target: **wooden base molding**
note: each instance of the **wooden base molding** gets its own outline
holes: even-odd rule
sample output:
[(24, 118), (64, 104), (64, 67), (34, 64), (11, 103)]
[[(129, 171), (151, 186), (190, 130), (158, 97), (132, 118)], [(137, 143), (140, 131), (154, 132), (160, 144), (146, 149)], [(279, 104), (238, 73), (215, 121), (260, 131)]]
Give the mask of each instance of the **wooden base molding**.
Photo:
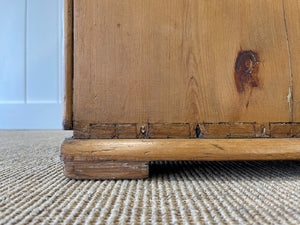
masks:
[(139, 124), (135, 123), (127, 124), (95, 124), (74, 122), (74, 137), (80, 139), (137, 139), (135, 138), (143, 139), (148, 138), (155, 139), (176, 138), (180, 138), (184, 139), (189, 138), (195, 138), (199, 137), (211, 139), (226, 138), (284, 138), (300, 137), (300, 123), (280, 123), (276, 122), (262, 123), (237, 122), (203, 123), (153, 123)]
[(66, 139), (61, 146), (61, 159), (64, 164), (64, 172), (67, 177), (74, 179), (135, 179), (148, 177), (148, 161), (155, 161), (218, 161), (241, 160), (300, 160), (300, 139), (295, 138), (277, 139), (269, 138), (263, 139), (260, 139), (109, 139), (88, 139), (84, 140), (76, 139)]

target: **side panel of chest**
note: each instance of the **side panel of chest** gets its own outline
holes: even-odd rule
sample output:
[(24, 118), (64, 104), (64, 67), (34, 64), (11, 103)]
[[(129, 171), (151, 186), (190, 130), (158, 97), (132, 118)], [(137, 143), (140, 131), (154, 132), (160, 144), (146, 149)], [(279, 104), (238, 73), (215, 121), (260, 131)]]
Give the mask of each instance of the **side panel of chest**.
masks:
[[(236, 126), (241, 127), (241, 138), (244, 131), (248, 137), (256, 136), (262, 126), (269, 130), (270, 123), (284, 123), (293, 122), (293, 113), (291, 94), (291, 76), (285, 19), (282, 1), (265, 1), (257, 0), (249, 2), (235, 0), (225, 1), (172, 0), (160, 1), (148, 0), (144, 1), (132, 0), (121, 1), (97, 0), (75, 0), (74, 7), (74, 129), (81, 131), (78, 137), (106, 137), (103, 133), (109, 133), (107, 137), (117, 136), (118, 125), (135, 126), (137, 130), (132, 137), (139, 136), (138, 132), (141, 126), (165, 127), (169, 130), (183, 129), (187, 124), (192, 132), (187, 131), (179, 137), (196, 136), (195, 124), (202, 124), (210, 129), (211, 124), (222, 123), (229, 127), (224, 137), (229, 136)], [(113, 129), (115, 133), (111, 134), (109, 129)], [(165, 132), (161, 137), (168, 136)]]

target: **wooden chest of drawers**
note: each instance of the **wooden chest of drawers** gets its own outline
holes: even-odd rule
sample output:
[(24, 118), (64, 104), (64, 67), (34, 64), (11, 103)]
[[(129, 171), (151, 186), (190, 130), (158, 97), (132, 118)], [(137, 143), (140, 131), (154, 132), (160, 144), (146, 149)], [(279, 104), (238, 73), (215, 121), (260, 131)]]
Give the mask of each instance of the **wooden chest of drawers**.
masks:
[(74, 138), (64, 141), (61, 152), (66, 176), (73, 178), (139, 178), (148, 176), (148, 162), (155, 160), (255, 160), (300, 159), (300, 108), (300, 2), (296, 0), (254, 0), (250, 1), (236, 0), (163, 0), (65, 0), (65, 24), (66, 106), (64, 123), (65, 129), (74, 129)]

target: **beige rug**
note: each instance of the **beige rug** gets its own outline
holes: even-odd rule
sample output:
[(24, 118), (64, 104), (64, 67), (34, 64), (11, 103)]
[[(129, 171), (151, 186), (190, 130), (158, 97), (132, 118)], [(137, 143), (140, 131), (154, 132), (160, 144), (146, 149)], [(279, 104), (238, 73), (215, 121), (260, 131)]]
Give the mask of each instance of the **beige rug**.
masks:
[(252, 162), (197, 162), (153, 163), (151, 167), (151, 177), (145, 180), (103, 181), (79, 181), (67, 179), (62, 175), (62, 166), (59, 159), (59, 146), (65, 137), (73, 136), (71, 132), (59, 131), (0, 131), (0, 224), (145, 224), (300, 224), (300, 161)]

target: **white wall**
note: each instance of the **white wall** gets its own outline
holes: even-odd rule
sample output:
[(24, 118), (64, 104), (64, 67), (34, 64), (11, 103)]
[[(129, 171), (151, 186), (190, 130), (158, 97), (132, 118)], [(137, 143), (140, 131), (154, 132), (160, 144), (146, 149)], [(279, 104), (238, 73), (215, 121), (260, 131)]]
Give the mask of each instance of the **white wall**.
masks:
[(63, 19), (63, 0), (0, 0), (0, 129), (61, 129), (62, 115), (62, 73), (63, 69), (62, 62)]

